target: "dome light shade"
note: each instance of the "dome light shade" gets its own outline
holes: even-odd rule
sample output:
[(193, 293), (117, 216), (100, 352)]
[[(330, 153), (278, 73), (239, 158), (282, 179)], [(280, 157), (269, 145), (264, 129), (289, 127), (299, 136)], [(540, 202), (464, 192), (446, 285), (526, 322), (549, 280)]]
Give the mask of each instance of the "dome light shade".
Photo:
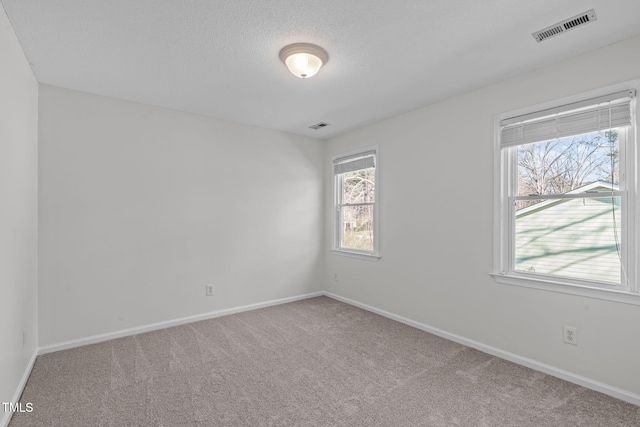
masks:
[(320, 47), (312, 44), (302, 43), (295, 43), (282, 48), (279, 55), (281, 60), (285, 63), (291, 73), (297, 77), (305, 79), (311, 77), (317, 73), (323, 65), (328, 62), (328, 55), (326, 51)]

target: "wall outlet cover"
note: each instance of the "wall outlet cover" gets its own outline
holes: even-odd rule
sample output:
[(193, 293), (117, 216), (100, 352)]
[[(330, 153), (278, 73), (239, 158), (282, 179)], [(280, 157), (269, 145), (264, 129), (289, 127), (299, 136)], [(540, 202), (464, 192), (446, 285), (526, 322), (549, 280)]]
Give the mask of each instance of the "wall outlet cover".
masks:
[(563, 326), (563, 342), (566, 343), (578, 346), (578, 331), (576, 327), (566, 326), (567, 325)]

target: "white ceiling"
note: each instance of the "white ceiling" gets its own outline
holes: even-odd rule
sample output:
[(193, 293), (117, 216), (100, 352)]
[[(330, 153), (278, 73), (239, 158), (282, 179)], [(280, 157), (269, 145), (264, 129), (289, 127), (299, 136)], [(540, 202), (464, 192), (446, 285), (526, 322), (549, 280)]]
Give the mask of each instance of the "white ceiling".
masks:
[[(640, 30), (640, 0), (628, 0), (276, 0), (1, 0), (38, 80), (43, 83), (326, 139), (365, 125), (639, 34)], [(318, 44), (329, 52), (329, 62), (315, 77), (303, 81), (290, 74), (277, 56), (282, 47), (295, 41)], [(595, 7), (597, 21), (537, 44), (530, 33)], [(316, 132), (307, 127), (323, 120), (332, 125)]]

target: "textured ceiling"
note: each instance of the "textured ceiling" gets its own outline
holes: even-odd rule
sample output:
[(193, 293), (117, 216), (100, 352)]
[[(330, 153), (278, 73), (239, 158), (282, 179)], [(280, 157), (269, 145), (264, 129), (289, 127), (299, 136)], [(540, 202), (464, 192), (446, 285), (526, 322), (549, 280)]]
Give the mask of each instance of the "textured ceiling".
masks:
[[(321, 0), (1, 0), (38, 80), (43, 83), (326, 139), (364, 125), (639, 34), (640, 30), (640, 0)], [(314, 77), (304, 81), (291, 75), (277, 56), (282, 47), (293, 42), (307, 42), (320, 45), (329, 52), (329, 63)], [(538, 44), (530, 33), (595, 7), (598, 21)], [(323, 120), (332, 125), (315, 132), (307, 127)]]

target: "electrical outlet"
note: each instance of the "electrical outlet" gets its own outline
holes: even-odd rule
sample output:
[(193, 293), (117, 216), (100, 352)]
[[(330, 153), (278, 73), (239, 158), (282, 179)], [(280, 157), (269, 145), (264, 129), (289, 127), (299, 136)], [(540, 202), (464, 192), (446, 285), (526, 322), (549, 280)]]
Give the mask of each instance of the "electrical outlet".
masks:
[(338, 273), (336, 272), (334, 272), (333, 276), (333, 280), (336, 282), (338, 282)]
[(572, 327), (568, 326), (564, 325), (566, 326), (563, 326), (563, 342), (566, 343), (578, 346), (578, 331), (576, 327)]
[(214, 293), (214, 285), (212, 284), (207, 284), (206, 287), (206, 296), (212, 296)]

